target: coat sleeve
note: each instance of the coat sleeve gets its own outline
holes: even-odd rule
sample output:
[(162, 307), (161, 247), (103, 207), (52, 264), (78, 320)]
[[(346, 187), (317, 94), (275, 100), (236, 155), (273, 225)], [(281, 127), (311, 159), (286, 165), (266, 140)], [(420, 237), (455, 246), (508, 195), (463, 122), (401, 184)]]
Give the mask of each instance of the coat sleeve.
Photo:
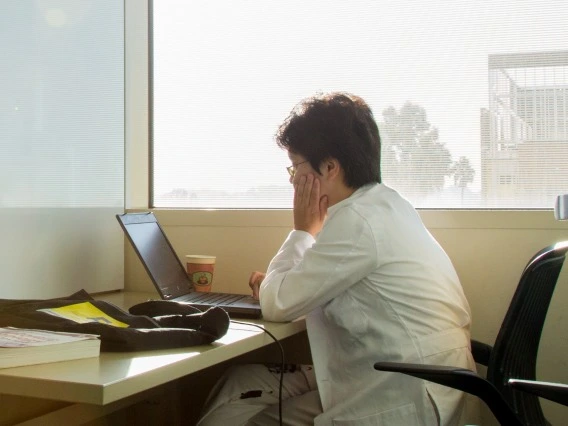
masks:
[(377, 263), (377, 250), (373, 232), (365, 219), (350, 209), (343, 209), (329, 218), (316, 240), (310, 234), (303, 231), (292, 231), (270, 264), (260, 290), (260, 302), (264, 319), (271, 321), (289, 321), (304, 315), (328, 302), (376, 269)]

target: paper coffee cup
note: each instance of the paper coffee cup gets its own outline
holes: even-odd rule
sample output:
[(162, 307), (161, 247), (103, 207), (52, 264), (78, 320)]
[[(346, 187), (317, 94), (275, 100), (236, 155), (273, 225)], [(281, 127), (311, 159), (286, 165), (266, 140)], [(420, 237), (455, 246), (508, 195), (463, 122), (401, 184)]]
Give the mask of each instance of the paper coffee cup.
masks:
[(193, 286), (196, 291), (205, 292), (210, 292), (213, 280), (216, 256), (204, 255), (186, 255), (186, 264), (187, 272), (192, 282)]

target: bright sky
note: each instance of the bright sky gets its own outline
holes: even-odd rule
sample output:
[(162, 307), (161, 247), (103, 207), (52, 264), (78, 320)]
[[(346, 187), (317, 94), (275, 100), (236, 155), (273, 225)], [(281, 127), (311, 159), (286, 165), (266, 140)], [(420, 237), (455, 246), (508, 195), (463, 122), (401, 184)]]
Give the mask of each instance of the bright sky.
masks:
[(568, 2), (564, 0), (522, 0), (510, 1), (478, 0), (348, 1), (311, 0), (263, 1), (210, 1), (162, 0), (154, 2), (156, 169), (167, 171), (156, 176), (157, 194), (177, 188), (217, 187), (221, 189), (238, 190), (259, 185), (283, 185), (288, 181), (284, 167), (289, 163), (286, 154), (275, 146), (273, 135), (278, 125), (299, 100), (318, 91), (344, 90), (362, 96), (373, 108), (377, 121), (382, 121), (382, 110), (391, 105), (398, 109), (408, 100), (424, 107), (431, 124), (439, 128), (441, 141), (447, 145), (455, 159), (465, 154), (478, 171), (473, 188), (479, 187), (480, 108), (488, 106), (488, 54), (566, 50), (568, 46)]

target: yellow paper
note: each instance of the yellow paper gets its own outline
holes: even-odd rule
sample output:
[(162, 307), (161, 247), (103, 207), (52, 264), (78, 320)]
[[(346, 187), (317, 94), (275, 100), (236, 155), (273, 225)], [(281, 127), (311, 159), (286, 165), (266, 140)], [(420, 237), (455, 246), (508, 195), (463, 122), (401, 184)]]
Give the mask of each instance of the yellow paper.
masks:
[(128, 327), (128, 325), (113, 318), (99, 309), (89, 302), (84, 302), (76, 304), (56, 308), (50, 308), (37, 310), (46, 313), (73, 321), (77, 323), (85, 323), (96, 322), (124, 328)]

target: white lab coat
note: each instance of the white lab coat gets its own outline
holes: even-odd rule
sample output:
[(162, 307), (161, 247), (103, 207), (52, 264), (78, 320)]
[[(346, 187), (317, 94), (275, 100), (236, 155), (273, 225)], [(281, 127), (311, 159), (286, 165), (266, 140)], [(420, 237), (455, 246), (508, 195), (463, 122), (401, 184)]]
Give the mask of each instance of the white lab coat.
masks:
[(464, 406), (463, 393), (398, 373), (379, 372), (372, 368), (376, 361), (412, 362), (458, 366), (476, 370), (470, 351), (470, 310), (451, 260), (425, 227), (415, 209), (395, 191), (382, 184), (372, 184), (359, 189), (353, 195), (330, 208), (323, 228), (316, 238), (303, 231), (292, 231), (270, 264), (260, 290), (260, 300), (264, 320), (287, 321), (306, 315), (308, 334), (321, 401), (324, 412), (314, 420), (316, 425), (458, 425)]

